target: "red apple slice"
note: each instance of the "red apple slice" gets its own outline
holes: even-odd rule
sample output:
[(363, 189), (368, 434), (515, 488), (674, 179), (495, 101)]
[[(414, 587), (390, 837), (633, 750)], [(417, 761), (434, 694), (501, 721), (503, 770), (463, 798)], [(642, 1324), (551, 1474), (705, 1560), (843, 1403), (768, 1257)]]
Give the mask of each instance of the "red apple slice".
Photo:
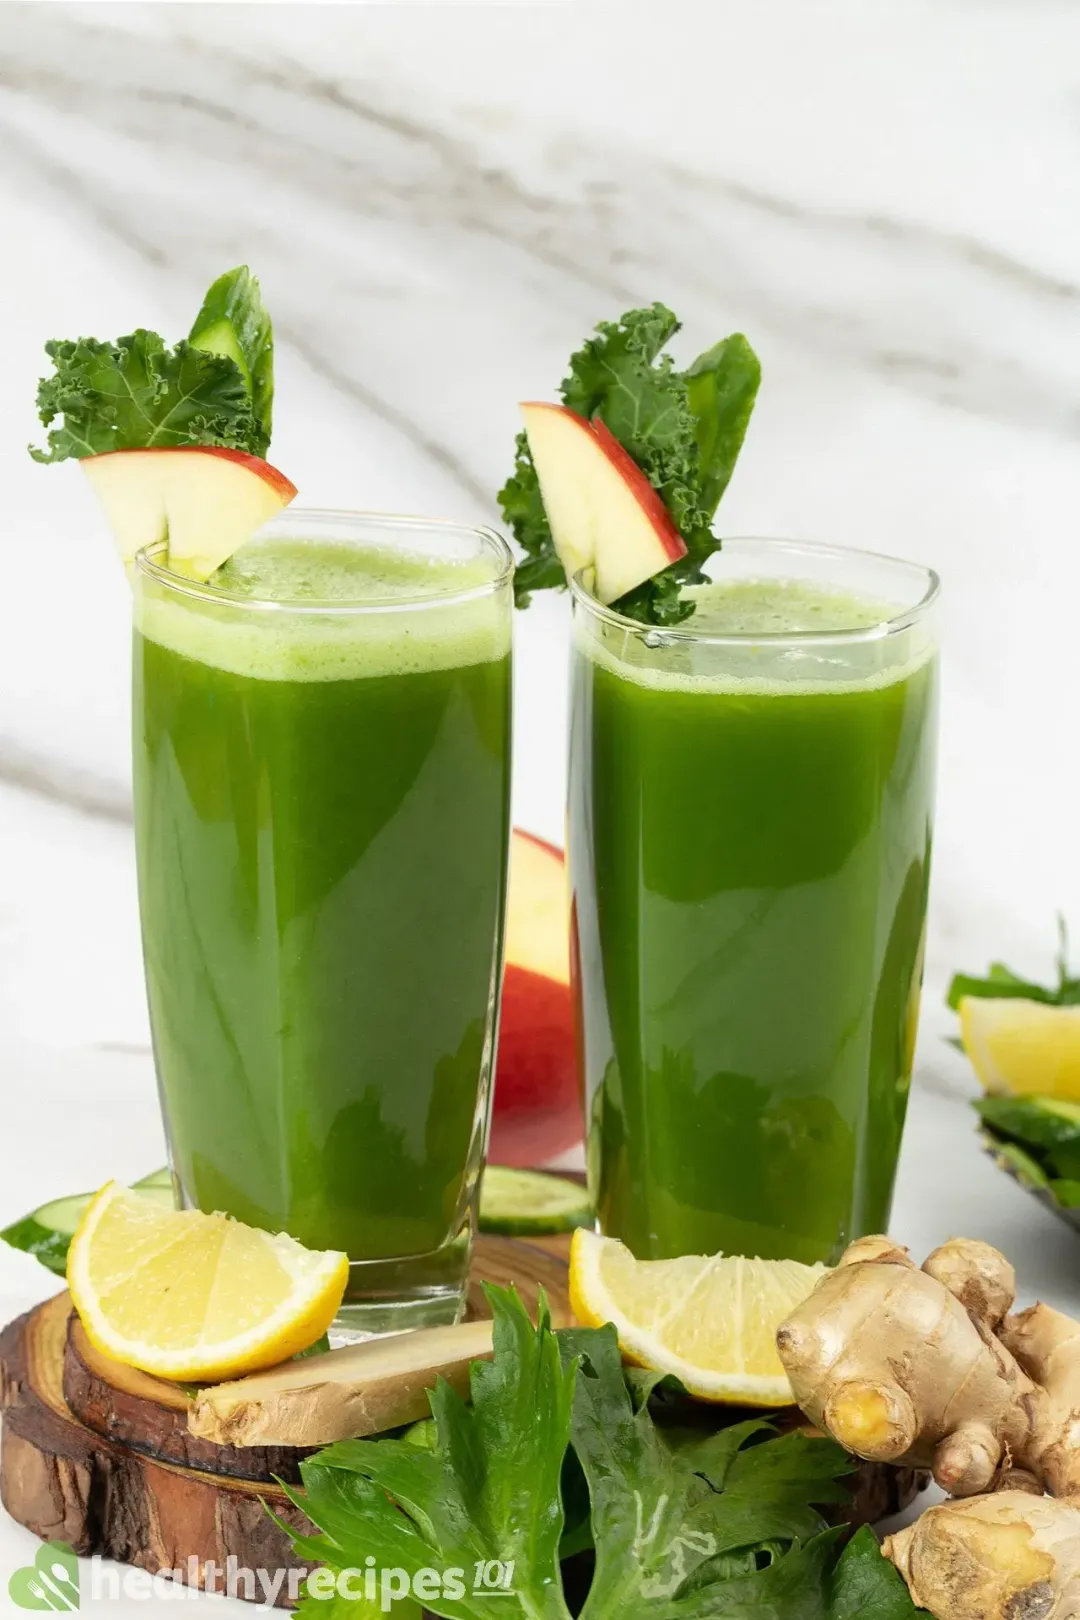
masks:
[(557, 552), (569, 579), (582, 570), (592, 570), (591, 587), (600, 602), (611, 603), (686, 554), (687, 548), (666, 506), (641, 469), (598, 417), (592, 423), (561, 405), (529, 401), (521, 406), (529, 446)]
[(110, 452), (83, 459), (81, 464), (103, 506), (123, 561), (130, 565), (139, 549), (165, 539), (168, 544), (168, 565), (173, 571), (204, 581), (265, 522), (291, 502), (297, 492), (295, 486), (272, 465), (247, 453), (220, 447), (184, 446), (165, 449), (140, 449)]

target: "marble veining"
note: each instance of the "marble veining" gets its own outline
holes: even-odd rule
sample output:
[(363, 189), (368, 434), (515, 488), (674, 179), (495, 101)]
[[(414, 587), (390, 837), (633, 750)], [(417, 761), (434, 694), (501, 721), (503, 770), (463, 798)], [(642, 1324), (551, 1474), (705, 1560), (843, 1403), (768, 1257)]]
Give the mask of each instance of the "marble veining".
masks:
[[(685, 320), (676, 348), (684, 357), (738, 328), (761, 350), (766, 381), (744, 459), (721, 512), (725, 532), (787, 534), (870, 546), (934, 564), (945, 579), (940, 808), (924, 1022), (895, 1222), (917, 1249), (966, 1227), (1009, 1247), (1031, 1292), (1080, 1309), (1080, 1242), (996, 1172), (979, 1151), (966, 1102), (975, 1089), (941, 1000), (950, 971), (1002, 957), (1033, 973), (1050, 972), (1055, 907), (1080, 920), (1073, 703), (1080, 562), (1080, 117), (1080, 14), (1063, 0), (819, 0), (716, 0), (708, 7), (610, 8), (0, 4), (0, 473), (5, 493), (0, 621), (0, 1073), (5, 1094), (2, 1219), (85, 1182), (143, 1172), (162, 1157), (143, 1003), (129, 818), (126, 588), (76, 468), (39, 469), (23, 449), (39, 432), (31, 403), (45, 338), (148, 327), (182, 333), (207, 282), (226, 264), (248, 259), (261, 275), (279, 335), (278, 412), (273, 453), (311, 504), (367, 506), (497, 522), (494, 493), (508, 471), (518, 398), (548, 395), (592, 322), (661, 297)], [(515, 819), (546, 836), (562, 838), (567, 603), (556, 598), (518, 617)], [(0, 1254), (0, 1316), (41, 1297), (43, 1278), (31, 1262)], [(0, 1554), (23, 1547), (0, 1519)]]
[[(102, 7), (51, 8), (22, 23), (1, 67), (7, 161), (84, 211), (88, 222), (155, 267), (179, 269), (175, 197), (125, 207), (118, 174), (95, 165), (96, 149), (56, 141), (57, 123), (81, 124), (156, 154), (182, 145), (186, 165), (219, 163), (226, 145), (233, 178), (371, 226), (439, 240), (450, 253), (439, 269), (446, 280), (477, 238), (523, 256), (547, 276), (615, 302), (646, 298), (660, 279), (688, 316), (730, 301), (754, 331), (773, 329), (809, 353), (863, 369), (903, 389), (1005, 422), (1076, 436), (1080, 418), (1067, 364), (1051, 372), (1010, 336), (1015, 322), (1068, 324), (1075, 343), (1080, 284), (967, 232), (884, 212), (814, 205), (719, 172), (693, 169), (627, 143), (575, 140), (519, 113), (510, 141), (530, 154), (519, 176), (505, 167), (506, 129), (455, 135), (453, 103), (410, 98), (404, 85), (341, 79), (280, 58), (256, 59), (178, 29), (167, 50), (147, 52), (145, 42), (86, 18)], [(491, 488), (451, 447), (415, 427), (416, 397), (405, 411), (339, 365), (307, 310), (281, 332), (336, 389), (385, 419), (483, 503)], [(209, 224), (201, 195), (189, 190), (184, 234), (193, 255)], [(373, 285), (359, 263), (343, 272), (335, 291), (393, 296), (394, 287)], [(813, 263), (841, 254), (844, 268), (826, 297)], [(290, 245), (297, 257), (321, 252), (321, 238)]]

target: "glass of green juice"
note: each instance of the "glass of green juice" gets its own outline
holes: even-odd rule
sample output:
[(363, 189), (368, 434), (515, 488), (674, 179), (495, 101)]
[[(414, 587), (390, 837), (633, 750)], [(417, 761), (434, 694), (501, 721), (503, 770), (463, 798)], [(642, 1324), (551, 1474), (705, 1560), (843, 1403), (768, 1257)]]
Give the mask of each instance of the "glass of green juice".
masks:
[(935, 612), (939, 580), (929, 569), (871, 553), (784, 541), (728, 540), (709, 565), (710, 583), (692, 589), (696, 613), (673, 631), (649, 628), (601, 605), (574, 581), (569, 826), (576, 1001), (587, 1091), (589, 1179), (602, 1228), (644, 1259), (719, 1252), (832, 1263), (854, 1237), (887, 1228), (909, 1087), (920, 994), (933, 814), (937, 691)]
[(512, 557), (497, 534), (427, 520), (336, 512), (288, 512), (271, 522), (204, 585), (169, 572), (163, 545), (142, 551), (135, 566), (133, 716), (135, 823), (141, 921), (154, 1053), (172, 1169), (184, 1204), (289, 1234), (311, 1248), (345, 1250), (353, 1263), (338, 1330), (342, 1338), (455, 1320), (463, 1307), (487, 1128), (497, 1015), (509, 831)]

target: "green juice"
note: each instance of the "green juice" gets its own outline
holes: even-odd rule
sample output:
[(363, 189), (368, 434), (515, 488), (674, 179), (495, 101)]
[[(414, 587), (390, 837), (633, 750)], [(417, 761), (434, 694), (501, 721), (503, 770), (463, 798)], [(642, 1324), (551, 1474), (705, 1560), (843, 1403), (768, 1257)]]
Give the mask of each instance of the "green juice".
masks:
[(590, 1178), (603, 1230), (624, 1240), (640, 1259), (716, 1251), (832, 1262), (852, 1238), (887, 1226), (909, 1083), (920, 986), (932, 818), (936, 664), (925, 628), (862, 643), (771, 648), (768, 637), (850, 630), (875, 623), (890, 609), (796, 582), (746, 580), (701, 588), (691, 633), (741, 639), (724, 649), (627, 634), (576, 605), (569, 849), (576, 924), (576, 979), (588, 1094)]
[(288, 538), (250, 544), (214, 579), (228, 599), (139, 576), (134, 644), (134, 776), (140, 904), (155, 1056), (174, 1167), (187, 1201), (364, 1261), (428, 1254), (453, 1240), (468, 1220), (482, 1150), (499, 973), (508, 823), (510, 692), (509, 604), (505, 585), (491, 586), (491, 561), (438, 562), (385, 549)]

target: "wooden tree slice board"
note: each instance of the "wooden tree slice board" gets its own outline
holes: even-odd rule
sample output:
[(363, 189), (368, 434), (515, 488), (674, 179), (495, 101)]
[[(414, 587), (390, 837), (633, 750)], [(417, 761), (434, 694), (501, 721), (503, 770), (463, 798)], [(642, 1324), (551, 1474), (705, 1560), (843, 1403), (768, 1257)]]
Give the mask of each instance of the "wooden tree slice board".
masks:
[[(190, 1401), (183, 1388), (121, 1366), (93, 1349), (72, 1313), (68, 1294), (62, 1293), (0, 1331), (0, 1501), (13, 1518), (45, 1540), (65, 1540), (77, 1553), (113, 1558), (155, 1573), (172, 1570), (202, 1586), (209, 1561), (223, 1571), (231, 1554), (239, 1567), (272, 1571), (306, 1567), (291, 1551), (288, 1535), (267, 1514), (267, 1505), (294, 1529), (311, 1528), (270, 1477), (295, 1479), (303, 1453), (295, 1448), (222, 1448), (187, 1435), (186, 1416)], [(543, 1287), (556, 1323), (571, 1321), (565, 1259), (510, 1239), (483, 1237), (477, 1241), (468, 1297), (468, 1315), (489, 1316), (481, 1282), (514, 1283), (531, 1311)]]
[(0, 1336), (0, 1401), (4, 1410), (0, 1440), (0, 1500), (12, 1517), (45, 1540), (63, 1540), (81, 1555), (99, 1554), (155, 1573), (179, 1569), (190, 1583), (203, 1586), (209, 1561), (223, 1571), (231, 1554), (241, 1567), (268, 1570), (302, 1568), (304, 1563), (293, 1555), (287, 1535), (267, 1514), (264, 1502), (297, 1530), (306, 1522), (278, 1488), (177, 1467), (103, 1438), (75, 1420), (63, 1397), (62, 1381), (70, 1302), (65, 1293), (8, 1326)]
[[(300, 1462), (309, 1450), (290, 1446), (227, 1446), (190, 1435), (186, 1422), (192, 1402), (182, 1387), (118, 1364), (94, 1348), (75, 1315), (71, 1316), (65, 1345), (62, 1384), (64, 1399), (73, 1416), (94, 1433), (162, 1461), (233, 1478), (270, 1482), (277, 1478), (297, 1482)], [(522, 1243), (495, 1237), (481, 1237), (477, 1240), (466, 1315), (477, 1318), (490, 1316), (481, 1283), (515, 1284), (532, 1314), (543, 1287), (556, 1325), (571, 1321), (565, 1260)]]
[(299, 1464), (308, 1451), (293, 1447), (235, 1447), (200, 1439), (187, 1431), (187, 1415), (193, 1403), (181, 1387), (116, 1363), (92, 1347), (75, 1313), (71, 1313), (67, 1325), (62, 1372), (62, 1394), (72, 1416), (94, 1433), (160, 1461), (238, 1479), (271, 1483), (275, 1477), (294, 1483), (299, 1480)]
[[(293, 1529), (311, 1528), (271, 1478), (296, 1479), (304, 1451), (285, 1447), (247, 1448), (217, 1446), (187, 1434), (189, 1399), (183, 1388), (122, 1367), (95, 1351), (72, 1314), (67, 1293), (58, 1295), (0, 1331), (0, 1500), (12, 1517), (45, 1540), (64, 1540), (78, 1553), (112, 1558), (152, 1572), (172, 1571), (191, 1584), (203, 1586), (210, 1561), (223, 1571), (231, 1555), (240, 1568), (302, 1570), (286, 1533), (266, 1512), (267, 1505)], [(481, 1282), (514, 1283), (532, 1312), (543, 1287), (557, 1325), (572, 1320), (567, 1291), (564, 1241), (544, 1249), (516, 1240), (486, 1237), (477, 1241), (469, 1293), (469, 1315), (488, 1316)], [(900, 1510), (913, 1499), (919, 1484), (912, 1472), (865, 1465), (857, 1480), (856, 1499), (844, 1517), (861, 1524)]]

